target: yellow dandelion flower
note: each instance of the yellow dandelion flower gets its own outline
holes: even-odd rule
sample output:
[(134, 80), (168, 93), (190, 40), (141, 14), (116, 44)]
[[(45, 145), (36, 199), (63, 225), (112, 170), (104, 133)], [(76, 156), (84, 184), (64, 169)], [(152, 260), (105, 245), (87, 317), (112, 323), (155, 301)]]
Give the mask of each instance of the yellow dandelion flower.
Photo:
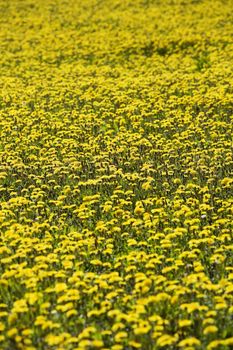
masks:
[(147, 181), (149, 182), (144, 182), (141, 187), (142, 187), (143, 190), (147, 191), (151, 189), (152, 189), (151, 182)]
[(229, 337), (231, 338), (224, 339), (222, 342), (222, 345), (227, 346), (232, 346), (233, 344), (233, 337)]
[(5, 328), (5, 326), (3, 322), (0, 322), (0, 332), (4, 330)]
[(114, 345), (110, 348), (113, 350), (123, 350), (124, 349), (122, 345), (118, 344)]
[(64, 340), (64, 337), (62, 335), (58, 335), (50, 334), (48, 335), (47, 335), (45, 339), (46, 343), (50, 346), (53, 346), (61, 344)]
[(178, 321), (178, 326), (181, 328), (190, 326), (192, 323), (192, 321), (187, 319), (183, 319)]
[(7, 336), (11, 338), (17, 335), (18, 334), (18, 330), (15, 328), (13, 328), (7, 331)]
[(101, 348), (105, 345), (104, 344), (102, 340), (92, 340), (91, 345), (92, 347), (97, 348)]
[(67, 289), (67, 285), (64, 283), (57, 283), (54, 288), (54, 290), (57, 294), (58, 293), (65, 291)]
[(141, 206), (136, 206), (134, 212), (136, 215), (140, 215), (144, 213), (145, 211), (145, 209)]
[(122, 342), (126, 337), (127, 339), (127, 335), (128, 335), (126, 332), (122, 331), (123, 332), (118, 332), (115, 336), (114, 338), (116, 342)]
[(212, 325), (209, 326), (208, 325), (205, 329), (204, 327), (203, 334), (205, 334), (205, 335), (218, 332), (218, 328), (216, 326)]
[(77, 310), (73, 309), (69, 310), (66, 312), (66, 317), (69, 318), (73, 316), (77, 316), (78, 314)]
[(157, 346), (162, 347), (166, 346), (170, 346), (176, 342), (177, 342), (178, 338), (179, 337), (172, 336), (167, 334), (163, 334), (162, 336), (157, 339), (156, 344)]
[(137, 326), (134, 327), (134, 334), (137, 335), (143, 335), (148, 333), (151, 329), (151, 327), (149, 323), (145, 322), (146, 323), (142, 323)]
[(113, 324), (112, 329), (113, 333), (114, 332), (120, 329), (124, 329), (125, 327), (126, 326), (122, 323), (121, 322)]
[(222, 344), (223, 346), (223, 341), (221, 340), (213, 340), (215, 341), (211, 341), (207, 346), (207, 350), (219, 349)]
[(178, 345), (180, 347), (195, 346), (200, 346), (201, 344), (200, 340), (196, 339), (198, 338), (192, 337), (188, 337), (190, 338), (187, 338), (179, 342)]
[(142, 347), (141, 343), (134, 341), (129, 341), (129, 345), (136, 349), (140, 349)]

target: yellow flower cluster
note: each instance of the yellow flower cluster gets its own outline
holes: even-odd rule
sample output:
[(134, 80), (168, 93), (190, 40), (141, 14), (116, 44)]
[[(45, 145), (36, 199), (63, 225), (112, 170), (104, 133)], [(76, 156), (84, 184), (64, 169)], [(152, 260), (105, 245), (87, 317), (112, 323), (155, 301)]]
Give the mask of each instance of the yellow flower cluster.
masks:
[(232, 0), (14, 0), (10, 1), (0, 0), (0, 208), (0, 349), (39, 350), (111, 350), (176, 350), (229, 350), (233, 348), (233, 245), (232, 234), (233, 212), (232, 92), (233, 80)]

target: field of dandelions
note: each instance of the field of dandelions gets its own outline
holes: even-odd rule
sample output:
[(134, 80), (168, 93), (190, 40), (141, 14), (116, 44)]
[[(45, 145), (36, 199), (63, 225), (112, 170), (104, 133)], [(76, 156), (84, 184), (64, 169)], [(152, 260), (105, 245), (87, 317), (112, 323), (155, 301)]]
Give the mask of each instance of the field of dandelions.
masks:
[(233, 176), (232, 128), (233, 96), (233, 0), (0, 0), (0, 350), (7, 350), (204, 350), (233, 350)]

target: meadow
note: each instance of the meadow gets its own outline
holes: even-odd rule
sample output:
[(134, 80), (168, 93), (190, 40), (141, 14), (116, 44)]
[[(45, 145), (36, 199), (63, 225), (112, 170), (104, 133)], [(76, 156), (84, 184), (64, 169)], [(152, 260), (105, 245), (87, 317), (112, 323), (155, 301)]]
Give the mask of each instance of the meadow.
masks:
[(233, 154), (232, 150), (233, 74), (233, 0), (0, 0), (0, 350), (233, 350)]

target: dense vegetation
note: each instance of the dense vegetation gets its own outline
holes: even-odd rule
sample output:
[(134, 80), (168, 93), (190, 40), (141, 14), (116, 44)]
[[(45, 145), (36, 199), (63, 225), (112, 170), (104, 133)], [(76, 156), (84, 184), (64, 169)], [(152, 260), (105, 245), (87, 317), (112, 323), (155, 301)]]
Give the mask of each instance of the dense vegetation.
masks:
[(220, 0), (0, 0), (0, 229), (0, 349), (7, 350), (74, 350), (110, 349), (115, 350), (176, 350), (230, 350), (233, 346), (233, 251), (232, 228), (233, 217), (232, 88), (233, 37), (232, 25), (233, 1)]

